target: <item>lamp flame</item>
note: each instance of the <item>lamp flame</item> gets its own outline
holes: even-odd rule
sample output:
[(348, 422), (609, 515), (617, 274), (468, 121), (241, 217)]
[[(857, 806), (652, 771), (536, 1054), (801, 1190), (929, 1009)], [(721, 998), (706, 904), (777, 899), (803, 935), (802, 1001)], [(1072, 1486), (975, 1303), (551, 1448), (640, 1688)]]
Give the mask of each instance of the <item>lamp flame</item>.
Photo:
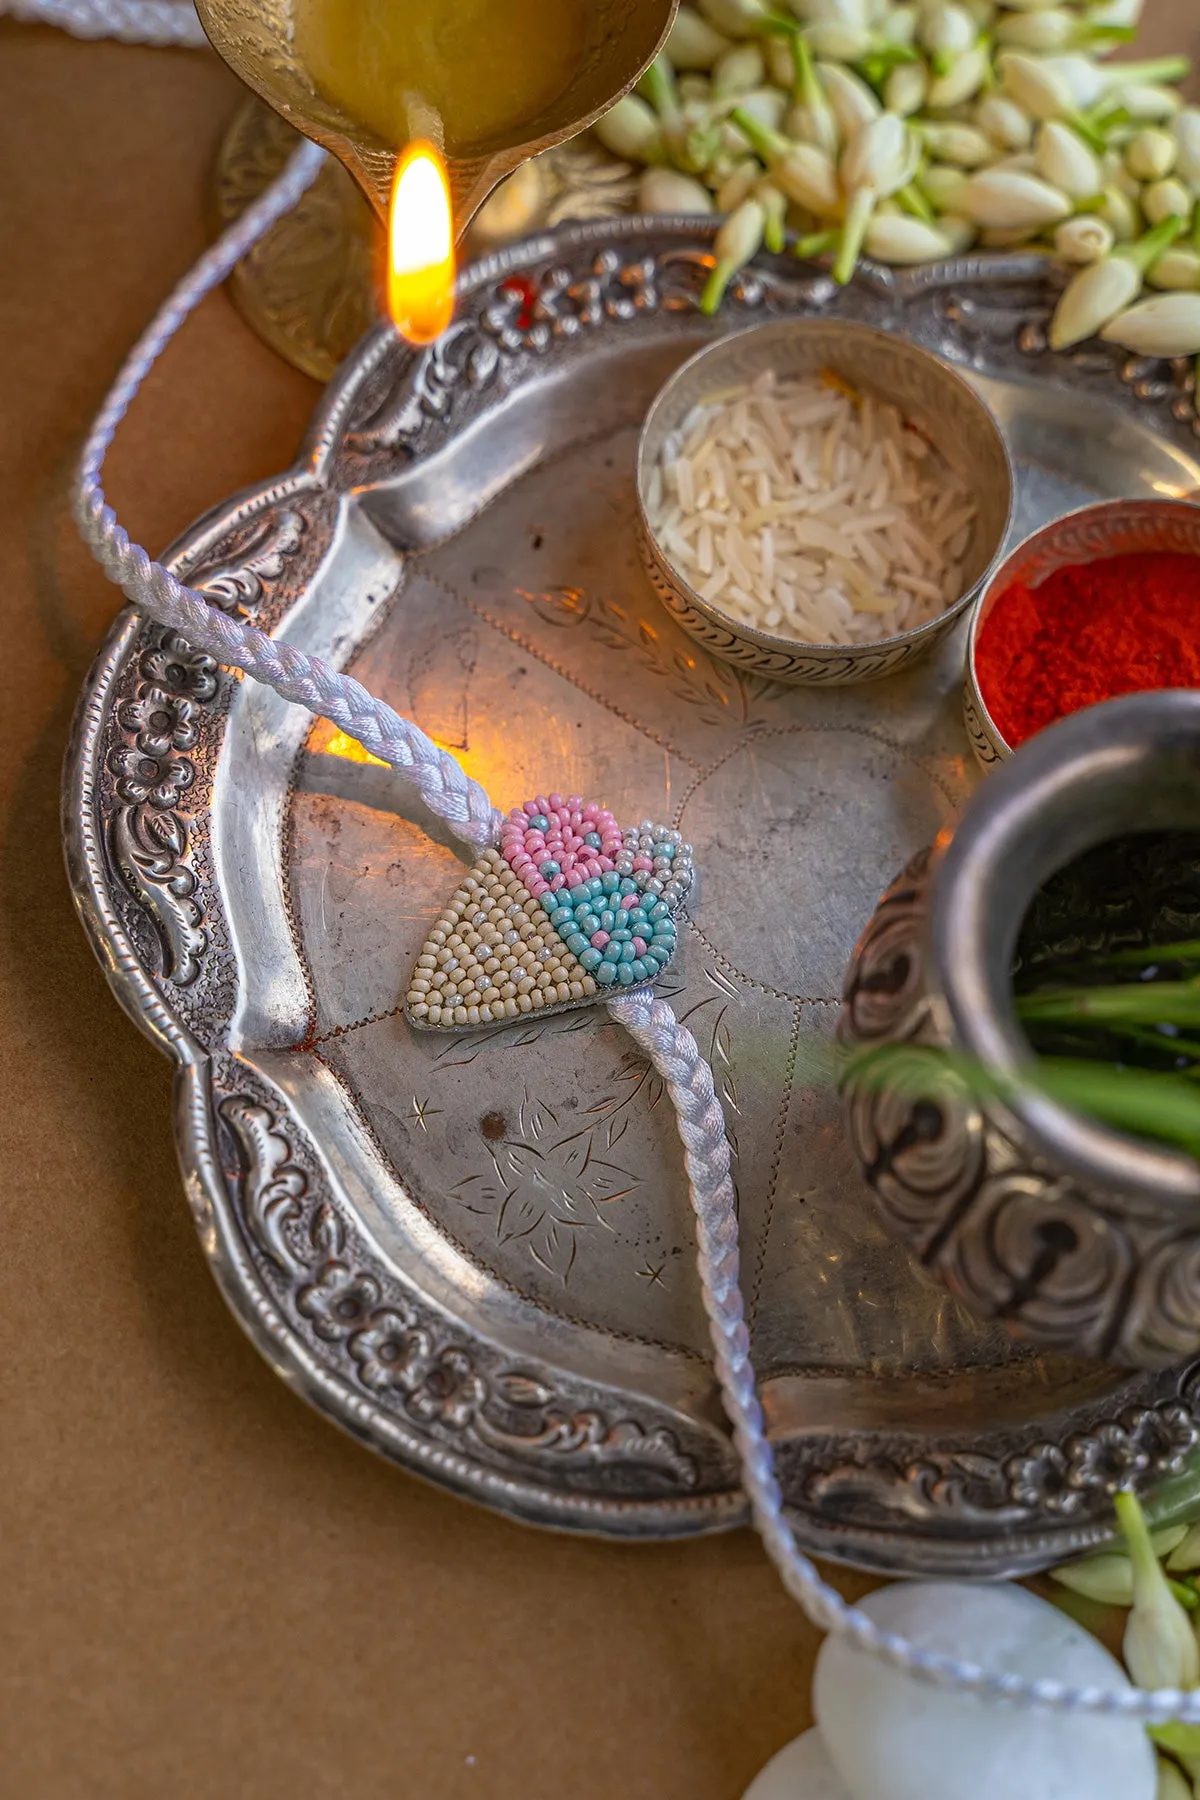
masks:
[(454, 298), (455, 262), (451, 201), (445, 167), (439, 152), (427, 141), (411, 143), (397, 165), (391, 200), (388, 251), (388, 304), (391, 318), (400, 334), (412, 344), (425, 345), (438, 338), (451, 322)]

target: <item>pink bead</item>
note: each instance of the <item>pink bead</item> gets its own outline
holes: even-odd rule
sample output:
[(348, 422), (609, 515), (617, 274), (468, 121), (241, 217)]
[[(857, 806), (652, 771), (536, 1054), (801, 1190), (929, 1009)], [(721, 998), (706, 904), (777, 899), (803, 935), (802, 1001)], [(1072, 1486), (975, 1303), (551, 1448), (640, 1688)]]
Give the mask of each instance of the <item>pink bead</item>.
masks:
[(573, 812), (578, 812), (582, 805), (582, 797), (578, 795), (572, 795), (567, 798), (566, 805)]
[(653, 872), (653, 862), (651, 858), (640, 856), (634, 858), (632, 866), (635, 871)]
[(552, 877), (550, 881), (550, 885), (551, 891), (558, 892), (565, 884), (565, 878), (561, 873)]
[(540, 898), (543, 893), (549, 892), (549, 885), (544, 878), (537, 876), (527, 884), (529, 893), (535, 898)]
[(620, 907), (624, 910), (630, 910), (634, 908), (638, 905), (641, 896), (637, 894), (627, 894), (620, 897)]
[(600, 854), (596, 859), (596, 870), (598, 874), (613, 872), (615, 865), (612, 859), (608, 856), (604, 854)]
[(561, 795), (552, 793), (549, 797), (549, 808), (556, 813), (563, 807), (563, 799)]
[(585, 878), (581, 871), (577, 868), (572, 868), (566, 871), (566, 877), (567, 885), (571, 888), (577, 888), (582, 885)]
[(541, 815), (546, 815), (550, 809), (549, 802), (545, 796), (538, 796), (536, 803), (536, 812)]
[(536, 800), (529, 800), (524, 803), (522, 809), (525, 815), (532, 817), (537, 815), (541, 810), (540, 803)]
[(599, 810), (595, 802), (589, 802), (582, 810), (582, 818), (591, 820), (597, 817)]
[(635, 935), (632, 939), (632, 944), (637, 957), (643, 957), (648, 947), (646, 941), (639, 936)]
[(598, 930), (591, 936), (590, 941), (591, 946), (599, 950), (603, 950), (610, 940), (609, 934), (603, 930)]

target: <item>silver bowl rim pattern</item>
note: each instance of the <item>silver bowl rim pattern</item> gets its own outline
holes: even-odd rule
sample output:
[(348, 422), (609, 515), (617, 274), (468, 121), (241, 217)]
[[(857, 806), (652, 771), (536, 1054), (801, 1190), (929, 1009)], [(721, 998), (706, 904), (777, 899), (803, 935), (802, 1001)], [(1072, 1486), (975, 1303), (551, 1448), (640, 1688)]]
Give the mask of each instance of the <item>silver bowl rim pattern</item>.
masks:
[[(1200, 559), (1200, 502), (1164, 496), (1153, 498), (1118, 498), (1091, 502), (1065, 513), (1023, 538), (987, 575), (972, 609), (968, 631), (963, 699), (965, 723), (978, 761), (986, 769), (1012, 757), (1019, 746), (1009, 745), (991, 714), (975, 662), (979, 635), (998, 597), (1017, 580), (1026, 580), (1036, 571), (1042, 580), (1057, 568), (1127, 552), (1110, 546), (1097, 548), (1090, 556), (1082, 554), (1077, 544), (1073, 555), (1056, 554), (1082, 531), (1094, 542), (1135, 518), (1190, 519), (1195, 522), (1195, 553)], [(1187, 546), (1177, 541), (1139, 544), (1138, 550), (1171, 549), (1186, 551)]]
[[(688, 613), (697, 614), (744, 648), (726, 647), (706, 633), (702, 640), (713, 653), (763, 669), (781, 681), (867, 681), (893, 672), (897, 653), (906, 662), (933, 646), (990, 583), (1000, 562), (1015, 507), (1016, 481), (1009, 446), (990, 406), (958, 368), (929, 347), (860, 321), (820, 317), (775, 319), (736, 330), (698, 349), (672, 373), (655, 397), (644, 418), (637, 447), (635, 484), (638, 520), (650, 572), (678, 621), (693, 635), (699, 635)], [(1007, 480), (1007, 503), (991, 555), (982, 571), (960, 596), (930, 620), (910, 630), (860, 644), (815, 644), (748, 626), (700, 596), (662, 546), (648, 515), (645, 497), (649, 476), (649, 442), (699, 365), (722, 362), (748, 339), (808, 337), (832, 334), (851, 340), (883, 340), (914, 361), (924, 362), (941, 382), (957, 390), (998, 453)], [(818, 663), (862, 665), (861, 670), (826, 677), (790, 674), (783, 665), (798, 657)]]
[[(1016, 939), (1029, 904), (1046, 879), (1082, 853), (1132, 829), (1187, 828), (1178, 800), (1179, 784), (1167, 784), (1156, 807), (1145, 800), (1147, 777), (1155, 766), (1188, 747), (1200, 763), (1200, 690), (1162, 690), (1126, 695), (1070, 715), (1031, 738), (977, 792), (938, 858), (931, 889), (928, 947), (933, 983), (945, 1000), (958, 1045), (974, 1063), (1016, 1081), (1004, 1104), (1048, 1161), (1108, 1190), (1135, 1210), (1145, 1200), (1179, 1204), (1181, 1222), (1200, 1218), (1200, 1166), (1187, 1154), (1100, 1125), (1019, 1080), (1030, 1053), (1013, 1004), (1010, 969)], [(1200, 824), (1200, 792), (1196, 795), (1193, 825)]]

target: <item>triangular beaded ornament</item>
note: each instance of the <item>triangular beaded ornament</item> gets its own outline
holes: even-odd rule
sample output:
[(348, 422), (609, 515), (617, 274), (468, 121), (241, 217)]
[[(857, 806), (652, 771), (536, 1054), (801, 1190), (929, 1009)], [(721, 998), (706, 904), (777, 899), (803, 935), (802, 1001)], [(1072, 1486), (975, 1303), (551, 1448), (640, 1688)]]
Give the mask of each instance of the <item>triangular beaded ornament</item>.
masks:
[(527, 801), (504, 820), (499, 847), (483, 852), (457, 889), (422, 948), (407, 992), (405, 1013), (414, 1026), (455, 1031), (595, 1002), (618, 990), (654, 980), (669, 965), (676, 947), (675, 917), (693, 883), (692, 851), (677, 832), (647, 820), (622, 831), (609, 811), (596, 803), (552, 794)]

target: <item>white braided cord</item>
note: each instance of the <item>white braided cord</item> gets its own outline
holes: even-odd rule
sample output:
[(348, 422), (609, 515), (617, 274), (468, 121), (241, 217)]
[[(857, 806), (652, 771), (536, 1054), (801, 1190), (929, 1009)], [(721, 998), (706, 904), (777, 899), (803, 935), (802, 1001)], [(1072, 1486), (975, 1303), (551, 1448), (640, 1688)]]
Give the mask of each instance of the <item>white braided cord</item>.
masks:
[(163, 47), (206, 48), (208, 40), (190, 0), (0, 0), (0, 15), (8, 15), (22, 22), (51, 24), (82, 39), (112, 38), (127, 43)]
[(446, 821), (460, 838), (477, 848), (494, 841), (500, 821), (484, 789), (420, 730), (354, 680), (294, 647), (228, 615), (152, 559), (144, 548), (132, 542), (105, 498), (100, 478), (104, 459), (118, 427), (146, 375), (171, 337), (205, 294), (222, 281), (250, 247), (298, 200), (318, 174), (325, 152), (306, 141), (293, 154), (284, 172), (200, 259), (172, 293), (127, 358), (84, 446), (78, 472), (74, 510), (83, 536), (112, 581), (135, 603), (226, 666), (236, 666), (291, 700), (332, 721), (412, 781), (428, 808)]
[[(668, 1003), (645, 986), (609, 998), (608, 1011), (642, 1049), (663, 1079), (678, 1123), (697, 1231), (697, 1262), (717, 1373), (756, 1527), (787, 1589), (817, 1626), (849, 1637), (857, 1647), (923, 1682), (1029, 1706), (1158, 1722), (1174, 1719), (1200, 1724), (1200, 1692), (1087, 1687), (993, 1672), (954, 1657), (927, 1651), (877, 1626), (866, 1613), (846, 1603), (799, 1550), (786, 1517), (757, 1391), (739, 1279), (738, 1227), (728, 1139), (710, 1067)], [(413, 781), (428, 806), (476, 847), (494, 841), (501, 818), (480, 786), (418, 729), (347, 676), (233, 618), (178, 580), (129, 539), (103, 495), (100, 474), (105, 454), (145, 375), (182, 321), (315, 180), (324, 152), (309, 143), (297, 149), (282, 175), (212, 247), (174, 291), (127, 358), (86, 443), (79, 469), (75, 509), (83, 536), (108, 574), (131, 602), (228, 666), (237, 666), (286, 698), (330, 719)], [(148, 0), (0, 0), (0, 9), (59, 24), (59, 13), (119, 16), (177, 11)], [(138, 42), (192, 41), (145, 37)]]

